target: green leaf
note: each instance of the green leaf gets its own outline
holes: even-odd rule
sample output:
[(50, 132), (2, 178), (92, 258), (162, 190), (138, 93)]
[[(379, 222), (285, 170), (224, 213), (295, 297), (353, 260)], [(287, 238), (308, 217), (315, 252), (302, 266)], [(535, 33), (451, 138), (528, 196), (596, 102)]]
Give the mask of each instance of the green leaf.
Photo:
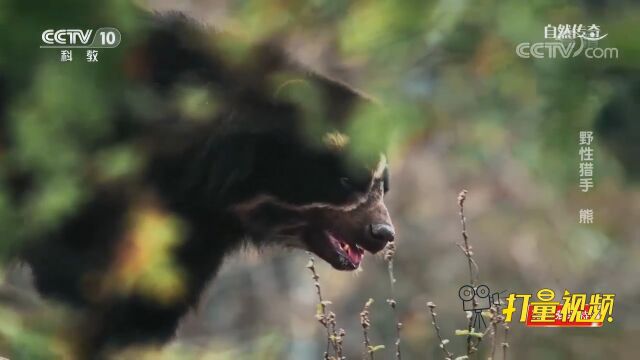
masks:
[(375, 346), (369, 346), (368, 349), (369, 353), (371, 353), (375, 352), (379, 350), (385, 349), (385, 345), (377, 345)]

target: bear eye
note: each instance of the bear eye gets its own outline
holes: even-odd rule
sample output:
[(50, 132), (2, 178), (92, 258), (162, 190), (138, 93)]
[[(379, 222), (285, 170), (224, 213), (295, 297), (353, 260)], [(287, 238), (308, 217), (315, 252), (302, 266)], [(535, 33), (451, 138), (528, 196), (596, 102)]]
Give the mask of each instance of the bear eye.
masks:
[(389, 190), (389, 173), (387, 168), (386, 167), (383, 173), (382, 181), (383, 185), (383, 189), (384, 193), (387, 193)]
[(350, 178), (346, 177), (341, 177), (340, 180), (341, 185), (346, 189), (348, 190), (352, 190), (353, 188), (353, 184)]

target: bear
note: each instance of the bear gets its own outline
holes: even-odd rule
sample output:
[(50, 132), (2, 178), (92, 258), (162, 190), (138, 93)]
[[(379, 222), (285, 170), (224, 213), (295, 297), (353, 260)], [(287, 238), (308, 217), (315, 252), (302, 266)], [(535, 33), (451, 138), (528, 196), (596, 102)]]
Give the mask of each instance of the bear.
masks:
[[(292, 247), (311, 252), (341, 271), (357, 270), (366, 251), (375, 254), (395, 239), (395, 231), (383, 198), (389, 189), (389, 171), (383, 149), (373, 149), (364, 155), (352, 156), (350, 139), (344, 132), (352, 115), (361, 105), (376, 106), (374, 100), (344, 83), (312, 71), (290, 59), (285, 52), (267, 41), (252, 45), (244, 54), (245, 62), (227, 56), (223, 46), (226, 34), (214, 33), (182, 14), (154, 14), (148, 18), (146, 35), (128, 45), (121, 70), (131, 86), (122, 92), (146, 89), (163, 102), (170, 102), (176, 89), (186, 84), (203, 88), (216, 95), (216, 107), (205, 121), (185, 121), (177, 112), (161, 111), (143, 117), (124, 99), (111, 114), (118, 130), (112, 141), (132, 140), (145, 155), (144, 164), (133, 179), (95, 182), (92, 193), (73, 214), (49, 232), (26, 244), (19, 255), (33, 270), (35, 286), (44, 297), (66, 303), (79, 314), (73, 325), (78, 358), (100, 358), (115, 348), (144, 343), (164, 343), (172, 338), (182, 316), (194, 307), (208, 282), (213, 278), (226, 255), (246, 245)], [(139, 224), (158, 232), (168, 221), (181, 231), (181, 241), (165, 247), (168, 260), (178, 270), (177, 295), (168, 297), (128, 282), (126, 270), (135, 269), (136, 256), (146, 256), (140, 246)], [(314, 95), (319, 107), (310, 109), (298, 97), (308, 93)], [(22, 192), (28, 192), (28, 181), (20, 181)]]

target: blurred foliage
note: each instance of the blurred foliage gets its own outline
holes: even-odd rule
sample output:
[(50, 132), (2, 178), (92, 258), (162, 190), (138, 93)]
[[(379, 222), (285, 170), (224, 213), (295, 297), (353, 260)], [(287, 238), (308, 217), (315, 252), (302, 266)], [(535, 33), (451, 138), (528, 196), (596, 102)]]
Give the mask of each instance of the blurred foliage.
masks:
[[(401, 238), (396, 262), (397, 296), (404, 326), (405, 357), (441, 356), (423, 304), (428, 299), (439, 303), (443, 330), (450, 337), (465, 321), (454, 294), (465, 279), (463, 258), (454, 245), (459, 236), (454, 197), (462, 186), (470, 189), (469, 221), (482, 279), (510, 291), (534, 291), (543, 286), (585, 291), (608, 290), (618, 293), (614, 324), (601, 329), (557, 330), (543, 333), (515, 325), (511, 351), (517, 359), (634, 358), (629, 341), (640, 334), (637, 306), (640, 302), (637, 260), (640, 256), (637, 222), (640, 200), (638, 187), (610, 147), (596, 135), (596, 188), (585, 196), (577, 188), (579, 130), (593, 130), (603, 107), (639, 84), (640, 44), (636, 37), (640, 9), (633, 1), (554, 1), (418, 1), (362, 0), (350, 2), (322, 0), (158, 1), (64, 1), (34, 3), (17, 0), (0, 0), (0, 81), (10, 102), (0, 105), (6, 116), (0, 120), (0, 262), (4, 263), (30, 237), (54, 227), (71, 214), (94, 192), (96, 184), (135, 176), (146, 157), (133, 143), (108, 143), (115, 130), (113, 104), (124, 100), (144, 119), (165, 112), (178, 112), (191, 122), (205, 121), (218, 107), (215, 94), (194, 84), (176, 90), (174, 103), (161, 103), (152, 90), (131, 85), (123, 77), (126, 49), (145, 35), (145, 8), (178, 9), (236, 35), (250, 43), (283, 38), (291, 39), (293, 54), (319, 68), (333, 70), (376, 99), (380, 106), (358, 109), (348, 131), (357, 151), (389, 144), (393, 179), (389, 202)], [(195, 318), (188, 319), (175, 343), (164, 350), (135, 350), (131, 358), (265, 359), (280, 358), (318, 358), (323, 350), (321, 329), (313, 322), (313, 285), (303, 274), (304, 255), (263, 256), (246, 255), (226, 268)], [(181, 240), (180, 220), (146, 207), (132, 217), (136, 231), (131, 237), (136, 249), (126, 260), (129, 272), (115, 275), (119, 286), (169, 294), (179, 291), (179, 269), (174, 269), (165, 252)], [(65, 350), (59, 339), (60, 310), (47, 303), (26, 309), (0, 304), (0, 354), (15, 359), (63, 358)], [(385, 299), (388, 291), (384, 266), (372, 258), (359, 278), (322, 268), (327, 297), (333, 301), (340, 325), (346, 327), (349, 353), (357, 357), (361, 351), (357, 315), (367, 298)], [(545, 24), (599, 24), (608, 36), (602, 44), (619, 49), (619, 59), (521, 59), (513, 51), (518, 43), (543, 41)], [(78, 50), (72, 63), (60, 63), (58, 50), (38, 49), (42, 30), (50, 28), (95, 28), (103, 26), (117, 27), (124, 36), (120, 48), (101, 51), (99, 64), (86, 63)], [(391, 345), (394, 337), (393, 318), (380, 300), (372, 307), (373, 342)], [(279, 90), (303, 102), (311, 129), (321, 125), (322, 112), (311, 89), (301, 90), (299, 84)], [(16, 169), (36, 174), (32, 191), (15, 200), (8, 180)], [(234, 62), (248, 61), (246, 45), (227, 42), (216, 45)], [(577, 225), (577, 209), (584, 207), (596, 208), (596, 225)], [(388, 357), (391, 350), (380, 350), (381, 357)]]
[(112, 268), (108, 273), (102, 291), (113, 292), (120, 294), (141, 294), (156, 300), (160, 303), (171, 303), (181, 298), (184, 292), (184, 279), (172, 256), (171, 250), (178, 245), (182, 237), (182, 232), (179, 219), (165, 213), (161, 210), (147, 205), (132, 210), (131, 230), (119, 250)]

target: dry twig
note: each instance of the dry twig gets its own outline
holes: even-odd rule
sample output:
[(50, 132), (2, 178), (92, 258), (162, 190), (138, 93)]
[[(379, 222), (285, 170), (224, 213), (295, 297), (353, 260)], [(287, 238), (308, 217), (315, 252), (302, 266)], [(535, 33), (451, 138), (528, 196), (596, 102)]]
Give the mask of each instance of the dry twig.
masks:
[(400, 336), (402, 324), (399, 320), (399, 318), (396, 307), (398, 302), (395, 299), (394, 290), (396, 281), (393, 270), (393, 260), (395, 253), (396, 248), (394, 242), (389, 242), (385, 248), (384, 257), (388, 264), (388, 270), (390, 282), (390, 288), (391, 298), (387, 299), (387, 302), (391, 308), (393, 312), (395, 317), (396, 327), (396, 339), (395, 343), (396, 351), (396, 360), (401, 360), (401, 340)]
[[(319, 302), (317, 311), (316, 312), (316, 318), (323, 326), (326, 330), (327, 334), (327, 347), (325, 352), (323, 358), (327, 360), (336, 359), (341, 360), (343, 359), (342, 350), (342, 345), (343, 339), (346, 334), (343, 329), (336, 330), (336, 318), (334, 313), (330, 311), (327, 311), (327, 305), (332, 302), (323, 299), (321, 288), (319, 281), (319, 276), (315, 269), (314, 257), (310, 256), (309, 261), (306, 266), (311, 272)], [(329, 352), (331, 346), (334, 352), (335, 357), (330, 356)]]
[(446, 344), (450, 341), (447, 339), (443, 339), (440, 332), (440, 329), (437, 323), (437, 314), (434, 310), (436, 306), (433, 302), (427, 302), (427, 306), (429, 309), (432, 319), (432, 325), (433, 325), (440, 343), (439, 346), (442, 350), (444, 354), (446, 360), (451, 360), (454, 355), (446, 349)]
[(361, 313), (360, 314), (360, 320), (363, 331), (363, 338), (364, 350), (363, 359), (368, 357), (370, 360), (374, 360), (374, 355), (375, 351), (379, 350), (384, 348), (384, 345), (380, 345), (376, 346), (372, 345), (369, 337), (368, 330), (371, 326), (370, 313), (370, 307), (374, 301), (371, 297), (365, 304)]

